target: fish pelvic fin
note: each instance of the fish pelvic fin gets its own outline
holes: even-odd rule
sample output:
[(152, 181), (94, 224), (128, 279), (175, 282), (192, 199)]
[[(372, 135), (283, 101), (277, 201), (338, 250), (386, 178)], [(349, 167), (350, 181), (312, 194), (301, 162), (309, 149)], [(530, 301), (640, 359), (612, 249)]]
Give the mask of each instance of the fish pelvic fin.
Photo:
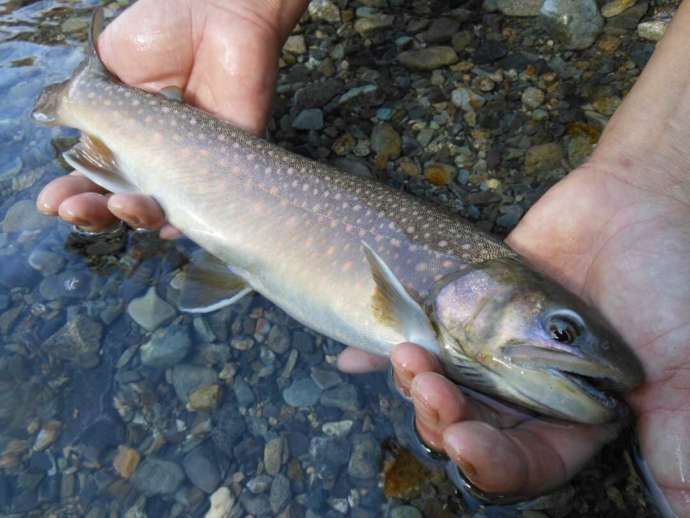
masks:
[(253, 290), (244, 279), (230, 271), (227, 265), (217, 258), (201, 249), (198, 249), (193, 253), (180, 281), (177, 286), (180, 292), (178, 300), (178, 307), (181, 311), (189, 313), (208, 313), (233, 304), (245, 296), (253, 292)]
[(362, 242), (363, 249), (369, 263), (375, 287), (371, 302), (371, 307), (375, 318), (384, 325), (397, 330), (406, 340), (417, 344), (436, 354), (439, 350), (438, 340), (428, 317), (420, 305), (408, 292), (393, 272), (378, 254), (366, 243)]
[(80, 142), (62, 155), (65, 161), (76, 170), (103, 188), (115, 193), (122, 193), (137, 192), (138, 188), (129, 182), (118, 167), (114, 154), (106, 144), (96, 137), (83, 133)]

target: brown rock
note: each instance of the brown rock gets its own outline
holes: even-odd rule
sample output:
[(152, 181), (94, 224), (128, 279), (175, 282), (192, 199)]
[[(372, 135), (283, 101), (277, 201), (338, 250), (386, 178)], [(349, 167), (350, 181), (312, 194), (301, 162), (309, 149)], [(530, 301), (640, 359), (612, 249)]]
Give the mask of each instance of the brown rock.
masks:
[(529, 175), (541, 172), (550, 171), (561, 167), (562, 153), (561, 146), (557, 143), (547, 143), (534, 146), (528, 150), (525, 158), (524, 169), (525, 174)]
[(455, 167), (447, 164), (437, 163), (433, 163), (426, 166), (424, 172), (426, 179), (431, 183), (438, 186), (446, 186), (452, 182), (455, 177), (457, 172)]
[(190, 394), (187, 406), (188, 410), (193, 411), (210, 411), (216, 408), (220, 399), (221, 389), (218, 384), (213, 384), (209, 385), (205, 385), (200, 387)]
[(117, 454), (113, 460), (113, 467), (120, 476), (125, 479), (129, 479), (134, 473), (140, 461), (141, 456), (137, 450), (126, 446), (121, 445), (118, 448)]

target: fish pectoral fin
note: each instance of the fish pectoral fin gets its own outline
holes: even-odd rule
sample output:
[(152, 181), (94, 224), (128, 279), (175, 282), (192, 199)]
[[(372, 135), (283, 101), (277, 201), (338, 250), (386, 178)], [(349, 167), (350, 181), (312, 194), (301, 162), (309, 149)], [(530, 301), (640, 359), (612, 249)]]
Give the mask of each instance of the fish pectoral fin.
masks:
[(162, 88), (159, 92), (159, 94), (171, 101), (182, 103), (184, 99), (183, 98), (183, 91), (180, 87), (176, 86), (169, 86)]
[(222, 308), (232, 304), (254, 291), (246, 281), (229, 270), (228, 266), (211, 254), (199, 249), (192, 255), (190, 264), (186, 267), (182, 281), (179, 287), (180, 291), (178, 302), (178, 307), (181, 311), (191, 313), (208, 313)]
[(112, 151), (99, 138), (83, 134), (80, 142), (62, 155), (65, 161), (76, 170), (103, 188), (115, 193), (130, 192), (135, 192), (139, 190), (127, 181), (119, 169)]
[(439, 349), (436, 334), (427, 315), (418, 303), (410, 295), (399, 280), (388, 266), (374, 250), (367, 243), (361, 242), (367, 258), (376, 287), (372, 297), (371, 307), (375, 317), (384, 325), (398, 330), (406, 340), (416, 343), (429, 350), (435, 352)]

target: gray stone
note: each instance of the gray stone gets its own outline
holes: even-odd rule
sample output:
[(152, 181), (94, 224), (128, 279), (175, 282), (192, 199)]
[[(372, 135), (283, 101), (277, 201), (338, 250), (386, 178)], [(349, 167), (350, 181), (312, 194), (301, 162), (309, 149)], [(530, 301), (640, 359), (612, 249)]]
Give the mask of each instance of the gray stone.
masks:
[(402, 65), (413, 70), (418, 70), (425, 71), (432, 70), (457, 63), (458, 59), (457, 54), (453, 48), (448, 46), (435, 46), (425, 48), (406, 51), (402, 52), (398, 55), (398, 59)]
[(264, 450), (264, 467), (267, 473), (273, 476), (277, 475), (280, 471), (282, 464), (283, 455), (285, 446), (285, 442), (282, 437), (275, 437), (266, 443)]
[(649, 4), (647, 0), (639, 1), (633, 6), (616, 16), (607, 19), (605, 31), (611, 29), (624, 31), (636, 28), (639, 22), (648, 10)]
[(428, 43), (435, 44), (450, 41), (454, 34), (459, 30), (460, 24), (457, 20), (445, 17), (441, 17), (433, 20), (428, 29), (422, 34), (422, 38)]
[(49, 353), (69, 362), (80, 368), (89, 369), (98, 365), (100, 358), (101, 339), (103, 334), (103, 326), (98, 322), (85, 315), (78, 314), (68, 319), (64, 326), (57, 331), (44, 342), (44, 347)]
[(345, 411), (356, 411), (360, 406), (358, 393), (356, 387), (350, 384), (343, 383), (328, 390), (322, 393), (320, 400), (321, 404), (325, 406), (338, 408)]
[(85, 298), (90, 294), (93, 278), (87, 271), (67, 271), (53, 276), (49, 276), (43, 279), (39, 286), (39, 292), (45, 300), (81, 299)]
[(65, 263), (65, 259), (61, 256), (53, 252), (47, 250), (35, 249), (30, 253), (28, 260), (30, 266), (45, 275), (54, 275), (61, 271)]
[(283, 399), (288, 405), (296, 407), (311, 407), (317, 403), (321, 395), (321, 390), (311, 378), (303, 378), (293, 382), (290, 386), (283, 390)]
[(173, 367), (171, 374), (172, 382), (173, 386), (178, 397), (184, 404), (188, 403), (190, 394), (199, 388), (205, 385), (210, 385), (217, 382), (217, 375), (215, 371), (209, 368), (187, 364), (180, 364)]
[(508, 16), (528, 17), (539, 15), (540, 9), (544, 1), (545, 0), (497, 0), (497, 8), (504, 14)]
[(290, 339), (287, 330), (282, 326), (278, 325), (274, 325), (271, 329), (266, 340), (266, 344), (270, 350), (277, 354), (285, 353), (290, 348)]
[(332, 369), (325, 369), (314, 367), (311, 371), (311, 377), (314, 382), (320, 389), (325, 390), (333, 387), (342, 382), (342, 378), (336, 370)]
[(299, 111), (309, 108), (323, 107), (339, 93), (342, 91), (344, 84), (340, 79), (334, 78), (306, 85), (295, 92), (292, 104), (294, 110)]
[(538, 88), (532, 87), (530, 86), (525, 89), (522, 94), (521, 99), (524, 106), (529, 109), (535, 109), (539, 107), (544, 102), (545, 96), (544, 92)]
[(158, 296), (155, 287), (151, 287), (144, 296), (132, 300), (127, 307), (127, 312), (132, 319), (143, 328), (149, 331), (153, 331), (162, 325), (172, 320), (176, 313), (175, 309)]
[(637, 30), (639, 37), (643, 39), (656, 42), (661, 40), (664, 35), (671, 20), (655, 20), (653, 21), (645, 22), (638, 24)]
[(2, 231), (6, 233), (41, 230), (50, 227), (54, 222), (53, 218), (40, 214), (36, 208), (35, 201), (31, 199), (18, 201), (9, 208), (2, 223)]
[(597, 4), (595, 0), (545, 0), (540, 11), (540, 19), (547, 29), (568, 49), (585, 49), (592, 45), (602, 30), (605, 22), (599, 13)]
[(251, 388), (244, 380), (240, 378), (236, 378), (233, 385), (233, 391), (236, 398), (239, 406), (245, 408), (253, 405), (255, 401), (255, 397), (253, 392)]
[(292, 35), (287, 38), (283, 48), (284, 50), (293, 54), (304, 54), (307, 49), (304, 37), (303, 35)]
[(390, 518), (423, 518), (422, 513), (415, 507), (408, 505), (404, 505), (402, 506), (398, 506), (392, 509), (390, 513)]
[(258, 475), (248, 481), (246, 485), (249, 490), (254, 494), (258, 494), (262, 493), (266, 491), (271, 487), (272, 479), (269, 475)]
[(272, 481), (269, 497), (269, 501), (272, 512), (276, 515), (280, 512), (291, 496), (290, 482), (287, 477), (279, 473)]
[(473, 38), (474, 38), (472, 32), (465, 30), (457, 32), (452, 38), (451, 44), (456, 52), (461, 52), (472, 44)]
[(209, 494), (215, 491), (221, 482), (221, 476), (212, 449), (205, 445), (201, 445), (189, 452), (184, 458), (183, 465), (186, 475), (194, 485), (203, 491)]
[(478, 94), (466, 86), (462, 85), (451, 92), (451, 102), (456, 106), (463, 109), (464, 111), (477, 110), (485, 104), (486, 100), (482, 95)]
[(367, 16), (358, 18), (354, 24), (355, 31), (364, 36), (376, 30), (392, 27), (395, 19), (393, 15), (374, 12), (367, 15)]
[(348, 442), (342, 439), (327, 437), (313, 437), (310, 443), (309, 450), (309, 454), (315, 468), (317, 476), (326, 481), (334, 481), (342, 467), (347, 464), (350, 454), (350, 446)]
[(353, 437), (353, 448), (351, 456), (348, 463), (348, 473), (352, 478), (364, 479), (376, 477), (380, 471), (381, 455), (381, 449), (373, 434), (367, 433), (357, 434)]
[(317, 130), (323, 128), (324, 120), (322, 110), (317, 108), (309, 108), (311, 109), (306, 109), (299, 113), (292, 123), (292, 128), (303, 130)]
[(349, 102), (360, 97), (367, 95), (372, 94), (378, 91), (378, 86), (373, 84), (369, 84), (358, 87), (353, 88), (344, 93), (338, 100), (338, 104), (344, 104)]
[(191, 347), (191, 341), (186, 326), (174, 325), (159, 330), (154, 333), (149, 341), (141, 347), (140, 352), (142, 364), (149, 367), (162, 369), (170, 367), (182, 361), (189, 351)]
[[(244, 511), (250, 515), (260, 517), (266, 517), (271, 516), (271, 510), (267, 495), (259, 495), (255, 496), (248, 492), (240, 494), (240, 501), (244, 509)], [(237, 516), (242, 516), (242, 514), (238, 514)]]
[(171, 494), (175, 492), (186, 478), (183, 469), (176, 463), (159, 459), (152, 458), (148, 458), (140, 464), (132, 478), (132, 482), (138, 490), (148, 496)]
[(4, 157), (0, 163), (0, 180), (7, 180), (15, 176), (20, 173), (23, 166), (23, 162), (20, 156), (14, 156), (12, 157)]
[(336, 4), (330, 0), (313, 0), (309, 2), (308, 12), (312, 19), (316, 21), (323, 21), (331, 23), (339, 23), (341, 20), (340, 10)]
[(89, 22), (87, 18), (81, 18), (73, 17), (69, 18), (62, 23), (61, 28), (62, 32), (68, 33), (81, 31), (86, 29), (89, 25)]

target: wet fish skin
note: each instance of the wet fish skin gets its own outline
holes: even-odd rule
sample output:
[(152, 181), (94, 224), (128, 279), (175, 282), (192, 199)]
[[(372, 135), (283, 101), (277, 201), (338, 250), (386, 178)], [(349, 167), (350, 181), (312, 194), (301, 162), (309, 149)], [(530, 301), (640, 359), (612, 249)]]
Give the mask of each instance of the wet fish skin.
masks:
[(387, 354), (399, 342), (414, 341), (443, 358), (450, 375), (459, 382), (551, 417), (596, 424), (621, 417), (622, 405), (590, 384), (591, 379), (606, 379), (623, 391), (640, 384), (643, 374), (638, 359), (595, 311), (552, 281), (528, 268), (508, 246), (446, 211), (368, 179), (352, 176), (296, 155), (246, 133), (195, 108), (124, 85), (108, 74), (93, 51), (87, 61), (67, 83), (49, 88), (36, 105), (34, 117), (41, 122), (79, 128), (83, 133), (82, 142), (67, 155), (73, 166), (112, 192), (142, 192), (156, 198), (170, 222), (202, 247), (226, 263), (234, 273), (305, 325), (333, 338), (377, 354)]

